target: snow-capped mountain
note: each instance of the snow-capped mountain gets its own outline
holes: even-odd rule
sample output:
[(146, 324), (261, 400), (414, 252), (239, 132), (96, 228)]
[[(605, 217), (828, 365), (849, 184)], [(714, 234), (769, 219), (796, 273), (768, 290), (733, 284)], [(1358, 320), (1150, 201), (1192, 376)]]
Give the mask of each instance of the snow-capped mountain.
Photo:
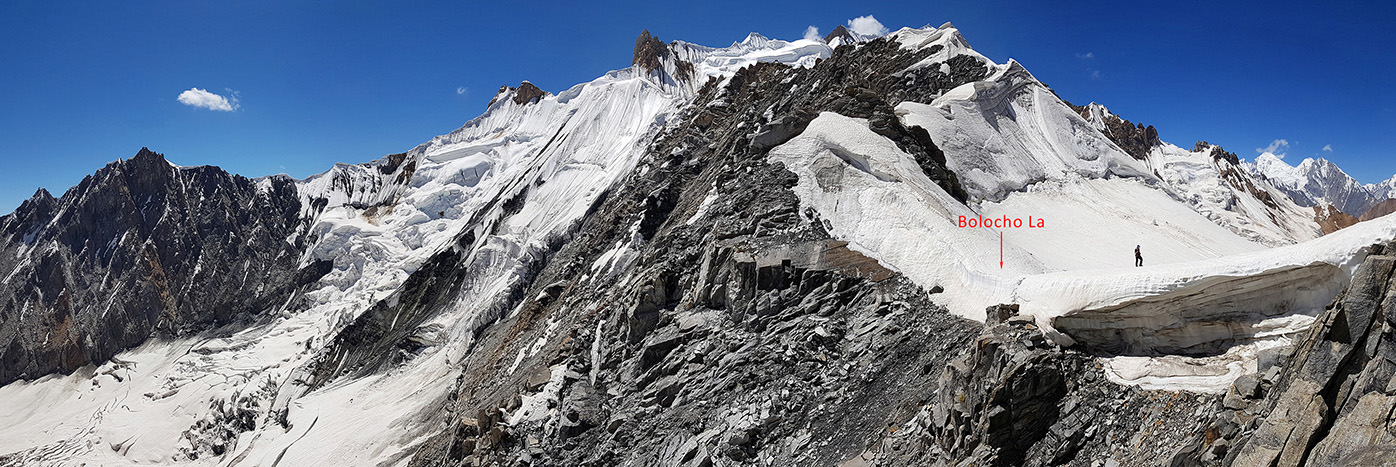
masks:
[(1365, 184), (1364, 187), (1378, 201), (1390, 199), (1396, 199), (1396, 175), (1381, 182), (1373, 184)]
[[(1262, 414), (1261, 392), (1304, 394), (1304, 381), (1335, 388), (1318, 372), (1275, 364), (1291, 337), (1298, 339), (1292, 362), (1306, 361), (1336, 315), (1374, 317), (1373, 290), (1384, 290), (1396, 261), (1379, 254), (1396, 236), (1396, 219), (1380, 218), (1322, 237), (1314, 213), (1222, 148), (1200, 142), (1190, 151), (1162, 141), (1156, 129), (1124, 120), (1098, 104), (1070, 106), (1013, 59), (999, 64), (973, 50), (957, 28), (948, 23), (878, 36), (837, 29), (824, 39), (774, 40), (755, 33), (723, 49), (639, 35), (630, 66), (552, 94), (527, 82), (501, 89), (484, 114), (411, 150), (299, 180), (278, 176), (249, 180), (210, 167), (176, 168), (151, 151), (111, 164), (57, 200), (43, 191), (0, 222), (0, 440), (0, 464), (417, 465), (618, 465), (1059, 464), (1114, 457), (1128, 464), (1261, 461), (1266, 451), (1213, 448), (1284, 427), (1227, 421)], [(1387, 368), (1362, 359), (1313, 359), (1357, 363), (1345, 375)], [(1321, 457), (1345, 450), (1307, 442), (1296, 449)], [(1136, 245), (1148, 267), (1133, 266)]]
[(1263, 153), (1252, 162), (1245, 162), (1246, 170), (1255, 176), (1264, 177), (1302, 206), (1317, 206), (1332, 205), (1344, 212), (1354, 216), (1360, 216), (1378, 202), (1389, 198), (1389, 191), (1382, 189), (1382, 185), (1363, 185), (1330, 161), (1322, 158), (1305, 158), (1296, 166), (1291, 166), (1280, 157), (1270, 153)]

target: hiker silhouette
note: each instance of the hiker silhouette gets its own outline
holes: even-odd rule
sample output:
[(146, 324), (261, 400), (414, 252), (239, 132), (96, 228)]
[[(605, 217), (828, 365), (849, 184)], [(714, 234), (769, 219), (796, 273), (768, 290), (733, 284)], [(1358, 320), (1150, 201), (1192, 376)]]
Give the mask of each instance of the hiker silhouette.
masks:
[(1137, 245), (1134, 251), (1136, 267), (1141, 267), (1143, 262), (1142, 257), (1141, 250), (1139, 245)]

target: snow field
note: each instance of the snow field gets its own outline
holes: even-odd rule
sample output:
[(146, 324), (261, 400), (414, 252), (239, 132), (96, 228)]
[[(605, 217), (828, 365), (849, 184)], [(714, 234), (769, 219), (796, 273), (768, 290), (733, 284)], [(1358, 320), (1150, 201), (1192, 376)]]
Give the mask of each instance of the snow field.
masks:
[[(815, 41), (776, 41), (753, 35), (729, 48), (715, 49), (676, 42), (676, 54), (694, 61), (697, 73), (691, 81), (676, 80), (672, 62), (660, 73), (627, 67), (527, 105), (516, 105), (507, 91), (483, 114), (456, 130), (412, 149), (392, 173), (382, 173), (388, 158), (364, 165), (342, 165), (298, 183), (310, 227), (303, 234), (314, 243), (301, 261), (333, 260), (335, 268), (306, 296), (310, 308), (270, 310), (279, 319), (224, 339), (151, 342), (116, 357), (133, 363), (103, 375), (112, 365), (0, 387), (0, 398), (7, 406), (43, 408), (0, 413), (0, 454), (27, 450), (39, 463), (82, 462), (110, 465), (183, 461), (198, 465), (336, 465), (399, 464), (441, 421), (440, 403), (453, 388), (459, 360), (475, 327), (517, 281), (527, 257), (571, 228), (603, 191), (630, 173), (652, 137), (666, 125), (710, 76), (726, 76), (756, 61), (776, 61), (807, 67), (833, 50)], [(477, 238), (462, 266), (476, 272), (459, 302), (425, 324), (438, 343), (392, 371), (354, 380), (339, 380), (308, 394), (301, 382), (310, 363), (342, 328), (379, 300), (392, 300), (407, 276), (469, 228)], [(192, 444), (183, 435), (198, 421), (215, 419), (210, 403), (236, 396), (256, 401), (256, 429), (238, 435), (223, 455), (190, 460), (180, 452)], [(537, 394), (512, 419), (543, 417), (549, 394)], [(627, 247), (621, 244), (604, 270), (624, 266)], [(522, 201), (517, 212), (506, 213), (502, 205), (513, 198)], [(290, 429), (283, 429), (272, 412), (284, 409)], [(318, 212), (310, 208), (312, 198), (327, 202)], [(209, 434), (196, 432), (194, 441), (207, 444)]]

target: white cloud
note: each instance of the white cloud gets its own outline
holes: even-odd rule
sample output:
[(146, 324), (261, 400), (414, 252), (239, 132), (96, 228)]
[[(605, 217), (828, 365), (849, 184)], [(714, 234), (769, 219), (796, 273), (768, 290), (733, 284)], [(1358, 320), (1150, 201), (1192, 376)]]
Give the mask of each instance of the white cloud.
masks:
[(1289, 142), (1285, 139), (1276, 139), (1270, 143), (1266, 148), (1257, 148), (1256, 151), (1262, 154), (1268, 153), (1283, 158), (1289, 146)]
[(1102, 80), (1103, 78), (1103, 74), (1098, 70), (1091, 70), (1090, 77), (1093, 80)]
[(855, 18), (847, 22), (849, 30), (861, 35), (881, 36), (885, 35), (890, 31), (871, 15), (868, 15)]
[(469, 91), (467, 87), (458, 87), (456, 90), (456, 94), (459, 95), (465, 95)]
[(1325, 152), (1333, 152), (1333, 148), (1332, 148), (1331, 144), (1329, 144), (1324, 146), (1321, 150)]
[(1079, 53), (1075, 56), (1080, 59), (1091, 59), (1095, 58), (1093, 52), (1087, 52), (1083, 54)]
[(217, 94), (195, 87), (180, 93), (177, 99), (180, 103), (187, 105), (211, 110), (232, 112), (239, 108), (239, 96), (238, 92), (227, 89), (231, 97), (227, 97)]
[(820, 35), (819, 30), (816, 26), (810, 25), (812, 26), (808, 26), (803, 35), (803, 39), (808, 40), (815, 40), (817, 41), (822, 39)]

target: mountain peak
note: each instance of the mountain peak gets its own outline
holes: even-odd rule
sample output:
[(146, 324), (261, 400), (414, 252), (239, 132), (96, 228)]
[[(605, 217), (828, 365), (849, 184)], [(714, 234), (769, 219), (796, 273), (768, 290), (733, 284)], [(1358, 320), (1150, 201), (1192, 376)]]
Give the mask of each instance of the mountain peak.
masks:
[(1292, 166), (1283, 160), (1283, 156), (1267, 152), (1256, 157), (1255, 161), (1249, 164), (1248, 170), (1261, 174), (1302, 206), (1321, 206), (1329, 203), (1347, 214), (1360, 215), (1381, 199), (1382, 192), (1374, 193), (1371, 187), (1362, 185), (1331, 161), (1323, 158), (1306, 158)]
[(142, 147), (134, 157), (133, 159), (156, 158), (163, 161), (164, 158), (163, 154), (152, 151), (146, 147)]
[(513, 98), (514, 102), (519, 105), (523, 105), (536, 102), (543, 97), (549, 94), (526, 80), (521, 82)]
[(640, 66), (649, 72), (662, 68), (662, 60), (668, 56), (670, 52), (668, 46), (653, 35), (646, 29), (637, 37), (633, 53), (632, 65)]
[(759, 33), (755, 32), (751, 32), (741, 43), (745, 44), (756, 45), (761, 45), (767, 43), (770, 39)]
[(57, 206), (57, 200), (45, 188), (39, 188), (30, 198), (24, 201), (16, 212), (39, 212), (46, 213), (51, 212), (53, 207)]
[(842, 38), (843, 39), (842, 43), (850, 43), (856, 41), (852, 35), (843, 25), (839, 25), (832, 31), (824, 37), (824, 42), (832, 45), (834, 40)]
[(167, 160), (163, 154), (152, 151), (143, 146), (132, 159), (127, 162), (137, 168), (166, 167), (173, 166)]

